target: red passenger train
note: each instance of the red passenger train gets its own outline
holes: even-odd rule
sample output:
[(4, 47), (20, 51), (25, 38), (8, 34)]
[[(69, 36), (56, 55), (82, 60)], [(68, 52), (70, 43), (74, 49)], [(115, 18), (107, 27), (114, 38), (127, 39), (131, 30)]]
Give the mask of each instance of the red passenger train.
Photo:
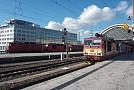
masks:
[[(19, 43), (10, 43), (8, 47), (6, 47), (6, 52), (11, 53), (29, 53), (44, 52), (59, 52), (66, 51), (66, 45), (60, 44), (33, 44)], [(68, 51), (82, 51), (83, 49), (83, 45), (69, 45), (68, 47)]]
[(91, 38), (85, 38), (84, 41), (84, 50), (83, 48), (85, 58), (92, 61), (101, 60), (105, 59), (118, 55), (118, 54), (126, 52), (128, 48), (128, 46), (120, 43), (117, 43), (111, 39), (106, 38), (102, 37), (93, 37)]

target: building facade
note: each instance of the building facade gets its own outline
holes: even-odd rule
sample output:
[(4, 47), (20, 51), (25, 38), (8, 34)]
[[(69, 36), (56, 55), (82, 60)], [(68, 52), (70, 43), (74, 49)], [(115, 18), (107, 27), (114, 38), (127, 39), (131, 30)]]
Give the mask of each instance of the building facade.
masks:
[[(40, 27), (40, 25), (34, 24), (34, 23), (21, 20), (13, 19), (12, 19), (5, 21), (6, 24), (5, 25), (1, 25), (0, 28), (0, 51), (5, 51), (5, 48), (11, 43), (35, 43), (44, 44), (53, 43), (62, 44), (63, 42), (62, 43), (63, 32), (61, 31), (43, 28)], [(68, 32), (67, 35), (67, 40), (66, 40), (68, 44), (75, 45), (81, 44), (81, 42), (79, 41), (77, 41), (77, 34), (71, 33)]]

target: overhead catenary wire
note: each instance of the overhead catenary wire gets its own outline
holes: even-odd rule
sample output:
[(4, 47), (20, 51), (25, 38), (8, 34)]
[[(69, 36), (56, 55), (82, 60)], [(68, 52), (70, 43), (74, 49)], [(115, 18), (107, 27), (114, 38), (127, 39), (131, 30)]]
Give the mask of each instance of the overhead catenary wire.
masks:
[(81, 10), (81, 8), (79, 7), (70, 0), (66, 0), (76, 8), (79, 10)]
[(31, 19), (36, 20), (43, 22), (48, 22), (48, 21), (37, 18), (32, 17), (20, 14), (17, 14), (13, 12), (7, 10), (1, 9), (0, 8), (0, 12), (6, 13), (7, 14), (11, 14), (19, 16), (24, 17)]
[[(22, 7), (22, 3), (20, 1), (16, 0), (14, 0), (15, 2), (14, 13), (18, 12), (22, 14), (23, 16), (23, 11), (21, 7)], [(18, 5), (17, 6), (17, 4), (18, 4)]]
[[(112, 8), (114, 8), (115, 7), (110, 0), (107, 1), (111, 4)], [(125, 21), (126, 19), (123, 15), (120, 15)], [(118, 10), (117, 13), (118, 15)]]
[[(126, 22), (126, 20), (125, 20), (112, 9), (111, 9), (122, 21)], [(105, 2), (102, 0), (101, 0), (102, 2), (103, 3), (107, 6), (109, 7), (109, 5)]]
[(49, 0), (52, 2), (65, 9), (74, 14), (79, 16), (77, 13), (71, 10), (59, 3), (53, 0)]
[[(18, 1), (15, 0), (16, 2), (14, 3), (17, 3), (18, 2), (19, 4), (18, 8), (15, 4), (15, 8), (17, 8), (21, 10), (19, 11), (22, 11), (22, 14), (23, 12), (23, 10), (30, 12), (36, 14), (44, 16), (55, 19), (57, 18), (52, 17), (52, 16), (40, 13), (32, 11), (32, 10), (25, 9), (22, 10), (22, 8), (21, 7), (23, 6), (21, 6), (22, 2)], [(29, 7), (30, 7), (30, 5), (26, 5)], [(31, 7), (35, 9), (35, 8), (31, 6)], [(41, 12), (43, 12), (42, 10)], [(24, 4), (25, 3), (23, 3), (23, 4)], [(16, 13), (16, 12), (15, 11), (15, 13)], [(46, 12), (45, 11), (45, 13), (46, 13)]]
[[(81, 11), (80, 6), (79, 8), (76, 4), (69, 0), (66, 0), (76, 8)], [(92, 29), (92, 30), (89, 30), (92, 37), (94, 33), (93, 34), (93, 28), (89, 28)], [(99, 25), (96, 25), (101, 29), (100, 23)], [(82, 19), (84, 19), (83, 17)], [(100, 30), (99, 29), (99, 31), (100, 31)]]
[[(54, 19), (60, 19), (61, 17), (58, 16), (50, 13), (50, 12), (32, 6), (23, 2), (21, 3), (27, 6), (42, 12), (42, 13), (47, 13), (48, 15), (45, 15), (46, 16), (51, 18), (54, 18)], [(44, 15), (44, 14), (43, 14)], [(49, 15), (49, 16), (48, 16)]]
[[(80, 6), (79, 8), (76, 4), (69, 0), (67, 0), (67, 1), (80, 11), (81, 11)], [(94, 33), (93, 34), (93, 30), (89, 30), (91, 35), (92, 37)], [(80, 38), (80, 32), (78, 32), (78, 37)], [(84, 19), (83, 17), (82, 19)], [(100, 27), (100, 26), (99, 25), (99, 27)], [(79, 39), (79, 40), (80, 40), (81, 39)]]
[[(34, 14), (42, 15), (43, 18), (45, 16), (45, 17), (49, 17), (52, 20), (52, 19), (56, 19), (59, 20), (60, 18), (58, 16), (55, 16), (55, 15), (50, 15), (50, 13), (46, 12), (43, 10), (31, 6), (32, 6), (25, 4), (26, 6), (33, 8), (34, 10), (28, 10), (28, 9), (24, 9), (24, 8), (22, 8), (22, 5), (24, 5), (24, 3), (23, 3), (17, 0), (15, 1), (15, 6), (8, 3), (4, 3), (0, 1), (1, 2), (0, 4), (2, 5), (6, 5), (7, 7), (14, 7), (14, 9), (13, 12), (9, 14), (13, 14), (13, 15), (16, 15), (17, 14), (17, 16), (19, 16), (19, 14), (22, 14), (22, 16), (27, 16), (27, 15), (24, 15), (25, 14), (23, 11), (27, 11), (28, 13), (34, 13)], [(34, 12), (34, 10), (38, 10), (37, 12)], [(40, 11), (41, 13), (38, 13), (38, 11)], [(46, 13), (49, 14), (49, 15), (46, 15)], [(41, 21), (44, 21), (43, 19), (42, 20), (40, 19)], [(19, 5), (17, 5), (17, 2)], [(28, 16), (28, 17), (31, 17), (31, 16)], [(11, 12), (11, 10), (10, 11)], [(18, 13), (18, 12), (20, 12)], [(4, 10), (4, 9), (3, 9)], [(45, 14), (44, 13), (45, 13)]]

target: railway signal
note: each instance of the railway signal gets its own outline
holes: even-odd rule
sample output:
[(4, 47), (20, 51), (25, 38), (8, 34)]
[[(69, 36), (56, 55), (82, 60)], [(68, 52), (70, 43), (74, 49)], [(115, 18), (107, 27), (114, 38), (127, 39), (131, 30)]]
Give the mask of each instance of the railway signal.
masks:
[(64, 45), (65, 44), (67, 36), (67, 32), (65, 27), (62, 31), (63, 31), (62, 41)]
[(68, 60), (68, 49), (67, 36), (67, 31), (65, 27), (62, 31), (63, 31), (62, 41), (64, 45), (65, 43), (66, 46), (66, 57)]
[(67, 36), (67, 32), (65, 27), (63, 30), (64, 37), (65, 36)]
[(65, 45), (65, 38), (66, 37), (62, 36), (62, 41)]

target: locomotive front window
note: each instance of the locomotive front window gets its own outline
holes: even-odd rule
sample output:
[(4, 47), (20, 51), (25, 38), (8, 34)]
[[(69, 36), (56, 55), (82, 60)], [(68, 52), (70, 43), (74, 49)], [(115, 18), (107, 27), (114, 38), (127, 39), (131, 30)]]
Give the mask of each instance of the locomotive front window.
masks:
[(85, 40), (84, 43), (86, 45), (92, 45), (92, 40)]
[(102, 40), (94, 40), (93, 43), (93, 45), (100, 45), (101, 41)]

